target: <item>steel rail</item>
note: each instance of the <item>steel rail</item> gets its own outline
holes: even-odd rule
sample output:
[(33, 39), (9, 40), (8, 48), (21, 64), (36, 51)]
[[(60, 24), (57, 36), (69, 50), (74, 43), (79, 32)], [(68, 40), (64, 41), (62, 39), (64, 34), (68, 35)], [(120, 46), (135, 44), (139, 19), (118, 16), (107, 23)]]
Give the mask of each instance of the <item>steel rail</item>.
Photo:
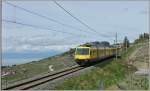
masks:
[(57, 72), (53, 74), (51, 74), (37, 78), (29, 81), (14, 85), (3, 89), (4, 90), (26, 90), (34, 87), (47, 82), (50, 81), (57, 79), (70, 74), (78, 71), (85, 68), (85, 67), (76, 66), (59, 72)]

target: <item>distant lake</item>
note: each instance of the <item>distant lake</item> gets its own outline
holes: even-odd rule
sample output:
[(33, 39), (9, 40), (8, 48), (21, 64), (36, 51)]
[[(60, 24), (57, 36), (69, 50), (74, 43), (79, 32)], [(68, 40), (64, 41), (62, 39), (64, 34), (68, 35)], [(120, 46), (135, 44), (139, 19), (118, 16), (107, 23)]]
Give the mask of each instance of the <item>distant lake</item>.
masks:
[(53, 56), (59, 54), (63, 53), (65, 51), (48, 51), (44, 52), (33, 52), (19, 53), (10, 53), (12, 52), (7, 53), (3, 53), (3, 57), (2, 64), (3, 66), (6, 65), (4, 66), (8, 65), (21, 64), (30, 62), (35, 61), (39, 61), (41, 59)]

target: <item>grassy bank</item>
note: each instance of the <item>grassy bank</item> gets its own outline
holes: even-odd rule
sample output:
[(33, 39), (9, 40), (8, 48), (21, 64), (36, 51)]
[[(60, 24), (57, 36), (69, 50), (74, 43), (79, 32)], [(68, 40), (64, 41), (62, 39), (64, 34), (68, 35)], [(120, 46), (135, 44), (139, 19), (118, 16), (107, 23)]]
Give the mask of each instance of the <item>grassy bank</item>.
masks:
[[(121, 58), (117, 60), (113, 59), (108, 60), (99, 64), (95, 66), (95, 68), (89, 72), (73, 78), (71, 78), (67, 80), (62, 84), (56, 87), (55, 89), (64, 90), (90, 90), (107, 89), (121, 89), (115, 86), (119, 85), (117, 84), (123, 81), (123, 79), (131, 73), (135, 72), (137, 70), (133, 65), (129, 65), (127, 61), (126, 61), (129, 57), (129, 55), (131, 55), (133, 51), (140, 47), (142, 45), (134, 45), (128, 49), (127, 52), (122, 52), (121, 57)], [(112, 88), (109, 88), (110, 87)]]

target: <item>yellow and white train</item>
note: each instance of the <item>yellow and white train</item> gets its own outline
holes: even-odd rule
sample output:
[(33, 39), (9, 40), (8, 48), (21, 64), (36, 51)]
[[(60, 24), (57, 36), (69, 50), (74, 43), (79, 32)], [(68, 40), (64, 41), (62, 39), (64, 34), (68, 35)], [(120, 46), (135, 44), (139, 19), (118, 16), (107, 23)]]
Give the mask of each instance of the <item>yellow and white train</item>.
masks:
[(90, 47), (84, 46), (80, 46), (78, 47), (77, 47), (75, 51), (75, 55), (74, 58), (76, 62), (80, 65), (85, 65), (86, 63), (98, 61), (102, 59), (109, 58), (107, 57), (112, 57), (116, 55), (116, 48), (106, 47)]

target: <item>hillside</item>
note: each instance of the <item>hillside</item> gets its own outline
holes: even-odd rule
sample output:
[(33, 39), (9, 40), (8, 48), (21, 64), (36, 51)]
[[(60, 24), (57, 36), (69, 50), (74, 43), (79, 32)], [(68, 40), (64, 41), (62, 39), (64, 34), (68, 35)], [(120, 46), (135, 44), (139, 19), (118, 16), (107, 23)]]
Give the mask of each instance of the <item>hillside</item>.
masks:
[[(70, 51), (63, 53), (62, 54), (47, 58), (37, 61), (33, 61), (28, 63), (17, 65), (15, 65), (7, 67), (2, 68), (2, 72), (10, 72), (10, 75), (6, 76), (5, 75), (2, 79), (2, 86), (5, 87), (6, 83), (7, 80), (7, 85), (11, 84), (17, 81), (23, 80), (29, 78), (39, 75), (41, 75), (47, 73), (52, 73), (59, 70), (69, 67), (76, 65), (76, 64), (73, 59), (73, 50), (70, 50)], [(55, 71), (50, 71), (49, 68), (50, 65), (52, 65), (52, 69)]]

